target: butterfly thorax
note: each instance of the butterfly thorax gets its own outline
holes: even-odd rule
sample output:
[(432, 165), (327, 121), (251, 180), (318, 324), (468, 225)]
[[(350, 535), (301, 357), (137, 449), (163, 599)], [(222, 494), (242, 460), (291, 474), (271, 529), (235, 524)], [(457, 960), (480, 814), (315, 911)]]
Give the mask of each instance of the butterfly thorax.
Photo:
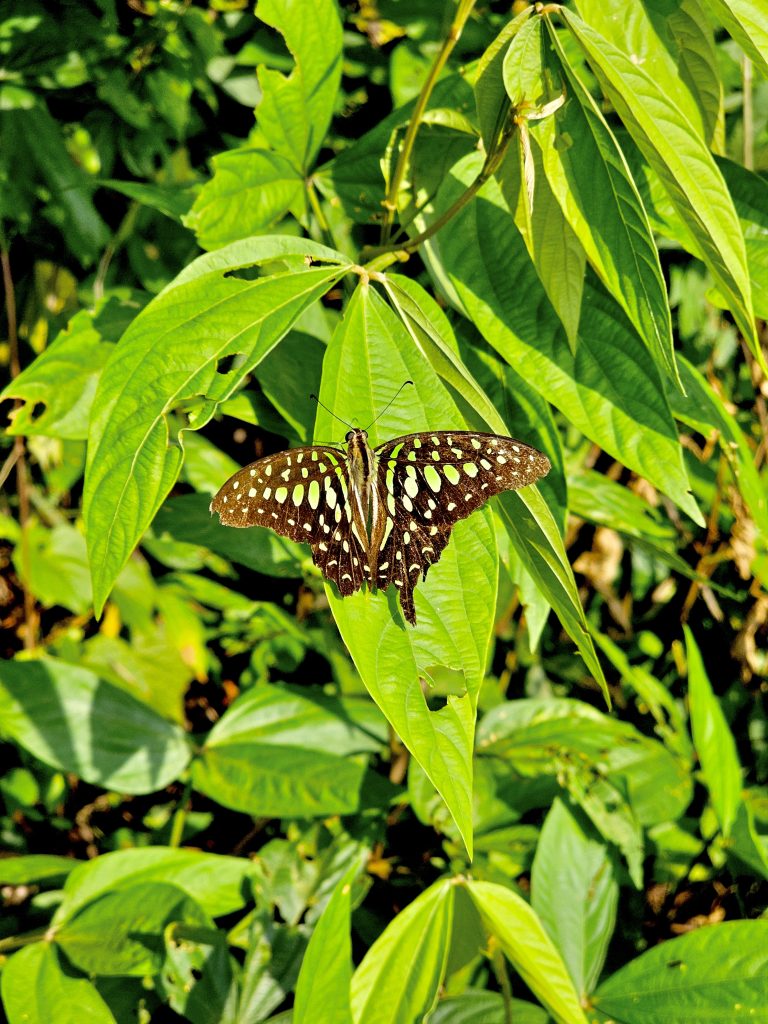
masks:
[(349, 431), (346, 437), (347, 444), (348, 476), (350, 491), (349, 497), (352, 516), (352, 529), (360, 541), (368, 557), (370, 567), (375, 571), (384, 530), (378, 489), (376, 485), (377, 458), (368, 441), (368, 435), (365, 430), (357, 428)]

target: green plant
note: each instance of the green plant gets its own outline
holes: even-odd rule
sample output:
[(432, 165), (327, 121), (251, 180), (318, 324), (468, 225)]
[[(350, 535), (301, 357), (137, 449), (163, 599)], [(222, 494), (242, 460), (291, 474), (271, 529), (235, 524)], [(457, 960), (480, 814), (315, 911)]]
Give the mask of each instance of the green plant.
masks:
[[(0, 722), (9, 768), (1, 783), (4, 893), (2, 999), (8, 1022), (58, 1019), (128, 1020), (373, 1022), (759, 1020), (765, 1015), (768, 858), (763, 693), (768, 571), (763, 338), (766, 295), (768, 40), (751, 4), (515, 4), (515, 17), (466, 1), (337, 9), (334, 0), (259, 0), (255, 16), (239, 4), (179, 5), (163, 0), (134, 9), (73, 7), (63, 27), (42, 5), (18, 4), (2, 20), (0, 251), (6, 295), (10, 413), (3, 474), (18, 484), (3, 506), (7, 656), (0, 669)], [(392, 592), (344, 597), (322, 581), (303, 547), (264, 530), (230, 531), (209, 516), (209, 499), (237, 467), (270, 450), (339, 437), (332, 413), (370, 427), (373, 443), (413, 430), (480, 429), (517, 436), (547, 453), (553, 469), (536, 488), (505, 494), (457, 526), (439, 564), (416, 592), (417, 629), (405, 628)], [(416, 384), (386, 409), (405, 378)]]

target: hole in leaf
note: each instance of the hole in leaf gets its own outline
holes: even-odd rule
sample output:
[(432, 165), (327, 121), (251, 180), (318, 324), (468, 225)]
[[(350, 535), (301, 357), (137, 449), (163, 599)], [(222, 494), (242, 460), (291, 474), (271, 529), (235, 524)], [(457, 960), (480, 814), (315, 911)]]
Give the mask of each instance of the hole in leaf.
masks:
[(217, 362), (216, 369), (218, 373), (223, 375), (227, 374), (233, 370), (239, 361), (244, 357), (239, 353), (234, 353), (229, 355), (221, 357)]
[(46, 404), (44, 401), (38, 400), (32, 406), (29, 414), (30, 422), (33, 423), (40, 419), (46, 409)]

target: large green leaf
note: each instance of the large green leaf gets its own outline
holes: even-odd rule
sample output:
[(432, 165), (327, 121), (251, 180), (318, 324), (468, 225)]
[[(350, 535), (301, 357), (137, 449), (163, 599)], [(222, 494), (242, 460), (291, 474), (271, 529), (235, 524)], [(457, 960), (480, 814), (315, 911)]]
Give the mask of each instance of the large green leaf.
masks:
[[(518, 233), (507, 230), (507, 209), (497, 184), (491, 181), (430, 243), (430, 252), (458, 293), (464, 309), (486, 339), (536, 388), (589, 438), (666, 493), (698, 523), (704, 523), (690, 491), (679, 442), (658, 374), (648, 353), (622, 313), (600, 288), (587, 281), (577, 354), (571, 352), (554, 311), (548, 303)], [(444, 209), (473, 181), (480, 167), (477, 156), (457, 163), (438, 198), (438, 213)]]
[(243, 695), (228, 709), (210, 732), (199, 756), (192, 764), (192, 779), (194, 787), (224, 805), (260, 816), (309, 817), (337, 813), (350, 813), (357, 809), (364, 765), (342, 755), (355, 751), (375, 749), (380, 745), (351, 724), (341, 705), (324, 704), (301, 695), (299, 691), (273, 686), (262, 686)]
[(213, 178), (202, 187), (184, 223), (195, 231), (200, 247), (210, 250), (261, 232), (273, 224), (290, 210), (301, 210), (303, 206), (304, 182), (289, 160), (279, 154), (259, 149), (235, 149), (219, 154), (213, 158)]
[(369, 949), (353, 975), (351, 989), (353, 1021), (357, 1024), (418, 1024), (435, 1004), (444, 975), (450, 946), (455, 901), (454, 886), (450, 880), (444, 880), (430, 887), (399, 913)]
[(65, 883), (62, 901), (57, 908), (53, 920), (57, 923), (70, 918), (81, 908), (101, 895), (140, 883), (167, 882), (194, 898), (205, 912), (212, 916), (222, 916), (240, 910), (248, 900), (248, 881), (256, 875), (255, 865), (251, 860), (193, 850), (158, 846), (109, 852), (86, 862), (76, 862)]
[(588, 823), (561, 799), (556, 799), (546, 817), (537, 846), (531, 874), (531, 904), (562, 956), (582, 1001), (592, 991), (601, 972), (616, 920), (619, 889), (609, 851)]
[[(323, 295), (348, 267), (343, 257), (306, 240), (275, 238), (240, 242), (195, 261), (135, 319), (106, 365), (97, 391), (91, 423), (84, 500), (84, 514), (94, 589), (94, 607), (100, 613), (113, 581), (175, 482), (183, 459), (182, 430), (200, 428), (212, 417), (218, 403), (231, 395), (257, 363), (277, 344), (302, 311)], [(237, 271), (280, 259), (280, 264), (265, 268), (266, 275), (252, 280)], [(306, 266), (309, 257), (323, 263), (319, 270)], [(180, 415), (173, 430), (170, 417), (175, 408)]]
[(22, 399), (24, 403), (13, 413), (8, 434), (37, 435), (83, 440), (88, 436), (88, 418), (101, 371), (114, 347), (103, 339), (97, 326), (98, 320), (91, 311), (83, 310), (74, 316), (67, 327), (17, 378), (9, 383), (0, 395), (0, 400), (11, 398)]
[(181, 921), (205, 926), (211, 924), (197, 903), (187, 894), (175, 886), (159, 882), (137, 883), (100, 896), (54, 927), (53, 939), (73, 964), (86, 973), (110, 976), (142, 976), (155, 973), (161, 967), (163, 952), (163, 931), (168, 924)]
[(706, 435), (714, 428), (719, 433), (720, 445), (730, 465), (734, 480), (758, 528), (758, 545), (761, 537), (768, 538), (768, 492), (755, 465), (754, 453), (736, 418), (729, 411), (725, 404), (705, 378), (691, 363), (681, 357), (680, 364), (687, 398), (671, 392), (670, 399), (674, 415), (682, 422)]
[(670, 312), (658, 254), (647, 215), (622, 153), (596, 103), (569, 62), (556, 34), (549, 32), (555, 52), (548, 55), (546, 71), (567, 89), (569, 100), (550, 117), (531, 123), (531, 136), (539, 145), (545, 174), (568, 222), (586, 251), (590, 263), (609, 292), (622, 307), (648, 349), (661, 372), (680, 384), (674, 353)]
[(768, 73), (768, 5), (765, 0), (711, 0), (714, 15), (724, 26), (729, 33), (740, 45), (748, 56), (762, 71), (764, 75)]
[(690, 629), (684, 626), (688, 664), (688, 680), (691, 726), (694, 747), (698, 755), (702, 771), (722, 833), (725, 837), (729, 836), (741, 803), (742, 773), (734, 738), (709, 681), (701, 654)]
[(15, 660), (0, 665), (0, 730), (45, 763), (61, 770), (75, 773), (87, 782), (127, 793), (147, 793), (161, 789), (179, 776), (188, 764), (191, 752), (182, 729), (161, 717), (148, 706), (101, 679), (89, 670), (48, 658), (32, 661)]
[(536, 913), (522, 898), (502, 885), (481, 881), (467, 881), (466, 887), (479, 912), (485, 927), (523, 980), (558, 1024), (586, 1024), (586, 1019), (567, 969)]
[(768, 920), (726, 922), (710, 927), (703, 927), (650, 949), (613, 974), (597, 991), (592, 999), (593, 1006), (607, 1019), (619, 1020), (626, 1024), (690, 1024), (694, 1021), (726, 1021), (730, 1024), (764, 1024), (768, 1019)]
[(310, 4), (297, 0), (260, 0), (257, 16), (282, 34), (297, 64), (288, 78), (278, 71), (262, 67), (259, 71), (259, 81), (263, 94), (257, 110), (259, 128), (275, 150), (289, 159), (302, 175), (309, 170), (324, 140), (336, 102), (341, 76), (342, 52), (342, 29), (335, 0), (315, 0)]
[(54, 1018), (57, 1024), (116, 1024), (114, 1016), (90, 980), (75, 976), (62, 965), (58, 951), (52, 943), (40, 941), (20, 950), (7, 961), (2, 970), (2, 1003), (9, 1024), (50, 1024)]
[(682, 0), (673, 6), (640, 3), (628, 5), (620, 0), (578, 0), (575, 6), (586, 23), (642, 67), (685, 115), (702, 138), (716, 150), (722, 135), (721, 93), (722, 89), (712, 26), (699, 0)]
[(356, 864), (339, 882), (315, 928), (306, 951), (297, 983), (293, 1018), (294, 1024), (352, 1024), (353, 1020), (350, 1003), (350, 986), (352, 975), (351, 914), (351, 889), (359, 869)]
[[(588, 632), (573, 576), (554, 517), (535, 487), (522, 492), (506, 495), (499, 504), (502, 521), (537, 588), (545, 600), (555, 609), (569, 634), (577, 645), (591, 673), (606, 693), (606, 684)], [(439, 375), (464, 401), (473, 425), (507, 435), (510, 429), (478, 382), (456, 352), (452, 334), (443, 314), (433, 309), (434, 303), (418, 284), (396, 275), (387, 274), (383, 281), (388, 294), (414, 342)], [(557, 470), (562, 461), (559, 455), (559, 437), (553, 429), (548, 435), (551, 442), (543, 446)], [(527, 400), (522, 390), (515, 390), (514, 398), (525, 405)], [(512, 370), (509, 382), (512, 388), (519, 376)], [(520, 382), (525, 390), (531, 386), (521, 378)], [(515, 414), (515, 424), (525, 419)], [(526, 431), (525, 440), (531, 440)]]
[(733, 204), (722, 176), (705, 142), (666, 92), (643, 67), (587, 25), (572, 11), (560, 7), (561, 15), (584, 51), (603, 89), (638, 146), (663, 183), (675, 208), (688, 225), (701, 249), (702, 257), (722, 291), (738, 325), (764, 369), (768, 372), (756, 335), (749, 277), (743, 236)]
[[(471, 754), (476, 696), (485, 668), (495, 608), (498, 566), (494, 533), (486, 511), (458, 525), (440, 562), (415, 592), (418, 628), (403, 627), (393, 591), (385, 595), (362, 591), (343, 600), (328, 592), (340, 631), (371, 694), (446, 801), (469, 848), (471, 844)], [(348, 305), (344, 319), (333, 338), (325, 358), (321, 393), (322, 403), (349, 421), (367, 425), (382, 411), (406, 378), (415, 381), (415, 388), (404, 392), (371, 428), (371, 443), (416, 430), (462, 428), (464, 424), (459, 412), (432, 368), (414, 347), (405, 326), (371, 287), (362, 283)], [(429, 710), (418, 679), (437, 664), (464, 673), (460, 695), (451, 696), (445, 706), (436, 711)], [(320, 407), (315, 428), (317, 437), (332, 438), (335, 428), (331, 416)]]

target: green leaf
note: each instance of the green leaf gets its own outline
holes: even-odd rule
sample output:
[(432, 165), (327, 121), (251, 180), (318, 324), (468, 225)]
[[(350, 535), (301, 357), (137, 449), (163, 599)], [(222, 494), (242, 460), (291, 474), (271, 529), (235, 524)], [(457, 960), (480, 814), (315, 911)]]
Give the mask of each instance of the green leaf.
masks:
[(729, 836), (741, 803), (742, 773), (734, 738), (709, 681), (701, 654), (690, 629), (684, 625), (688, 665), (688, 679), (691, 726), (694, 747), (698, 755), (702, 771), (722, 833), (725, 837)]
[(17, 660), (0, 664), (0, 727), (4, 733), (46, 764), (64, 771), (73, 772), (86, 781), (107, 788), (128, 793), (149, 793), (163, 788), (180, 775), (189, 761), (190, 752), (183, 730), (157, 715), (152, 709), (83, 668), (46, 658), (34, 661)]
[(51, 115), (46, 107), (40, 103), (25, 110), (21, 108), (3, 111), (3, 120), (18, 131), (14, 138), (14, 149), (17, 161), (33, 171), (49, 192), (45, 215), (60, 229), (67, 247), (84, 266), (89, 266), (99, 257), (110, 236), (110, 231), (94, 206), (91, 195), (94, 182), (74, 161), (68, 150), (63, 137), (62, 127)]
[(130, 181), (121, 181), (113, 179), (101, 179), (96, 183), (99, 187), (108, 188), (121, 194), (182, 224), (192, 205), (199, 187), (196, 183), (192, 184), (186, 183), (170, 185), (161, 185), (153, 183)]
[(12, 413), (8, 433), (12, 435), (43, 436), (83, 440), (88, 437), (88, 421), (95, 391), (102, 369), (113, 349), (113, 345), (106, 343), (97, 327), (98, 319), (87, 309), (74, 316), (67, 327), (21, 374), (8, 384), (0, 396), (0, 400), (11, 398), (21, 399), (25, 403)]
[[(477, 989), (471, 989), (459, 995), (441, 999), (436, 1008), (428, 1019), (428, 1024), (506, 1024), (509, 1020), (504, 998), (500, 993)], [(529, 1002), (512, 998), (509, 1002), (513, 1024), (548, 1024), (551, 1018), (543, 1009)]]
[(509, 98), (504, 84), (503, 71), (504, 62), (511, 42), (533, 13), (533, 9), (529, 6), (518, 13), (516, 17), (506, 24), (483, 54), (478, 63), (474, 86), (475, 99), (480, 130), (486, 151), (490, 150), (496, 141), (510, 106)]
[(757, 544), (760, 544), (760, 535), (768, 538), (768, 492), (755, 465), (754, 453), (736, 418), (729, 412), (721, 398), (698, 370), (682, 357), (680, 363), (687, 398), (671, 393), (670, 398), (673, 412), (676, 418), (706, 435), (713, 428), (719, 432), (721, 447), (729, 463), (736, 484), (758, 528)]
[(351, 892), (354, 881), (359, 872), (359, 867), (356, 863), (338, 883), (316, 926), (306, 951), (297, 983), (293, 1017), (294, 1024), (353, 1024), (350, 1001), (350, 986), (352, 975), (351, 912)]
[(300, 578), (303, 574), (302, 564), (310, 557), (304, 547), (269, 530), (242, 531), (222, 526), (217, 517), (211, 515), (209, 507), (210, 500), (207, 495), (191, 494), (171, 498), (162, 505), (153, 522), (153, 531), (160, 540), (166, 535), (177, 541), (201, 546), (234, 562), (269, 576), (288, 578)]
[(743, 49), (748, 57), (761, 69), (764, 76), (768, 73), (768, 6), (764, 0), (712, 0), (712, 12), (714, 16)]
[(738, 326), (764, 370), (768, 372), (756, 335), (749, 277), (743, 236), (733, 204), (722, 176), (706, 144), (666, 92), (643, 68), (588, 26), (571, 11), (561, 7), (560, 13), (587, 56), (603, 89), (629, 132), (663, 183), (675, 208), (691, 230), (701, 250), (702, 257), (725, 296)]
[(661, 371), (681, 387), (674, 352), (670, 312), (659, 257), (648, 218), (626, 162), (597, 105), (569, 63), (555, 32), (549, 31), (553, 49), (545, 69), (567, 92), (569, 99), (553, 115), (531, 123), (531, 136), (539, 147), (544, 171), (565, 217), (585, 250), (591, 265), (612, 297), (620, 304)]
[(0, 858), (0, 882), (7, 885), (27, 885), (65, 878), (80, 862), (74, 858), (43, 854), (32, 854), (19, 856), (7, 856)]
[(115, 1024), (115, 1018), (91, 981), (64, 970), (58, 951), (50, 942), (37, 942), (18, 951), (5, 964), (2, 973), (2, 1002), (9, 1024), (50, 1024), (54, 1012), (56, 1024)]
[(82, 907), (104, 894), (140, 883), (168, 882), (196, 900), (205, 913), (215, 917), (226, 915), (241, 909), (248, 900), (248, 884), (255, 874), (254, 863), (246, 859), (194, 850), (156, 846), (109, 852), (86, 862), (76, 862), (64, 886), (63, 900), (54, 916), (54, 924), (69, 919)]
[(184, 221), (185, 225), (195, 231), (198, 243), (204, 249), (213, 250), (239, 239), (258, 234), (275, 223), (289, 211), (303, 210), (304, 181), (287, 159), (279, 154), (259, 149), (237, 149), (221, 153), (213, 157), (213, 177), (204, 185)]
[[(450, 544), (428, 578), (415, 591), (418, 628), (403, 627), (392, 588), (386, 595), (363, 591), (341, 600), (327, 588), (336, 621), (368, 690), (448, 804), (467, 845), (471, 847), (471, 753), (476, 696), (485, 667), (493, 620), (498, 568), (493, 530), (486, 511), (455, 527)], [(322, 403), (348, 420), (371, 424), (371, 443), (416, 430), (462, 428), (461, 417), (435, 372), (419, 354), (403, 324), (369, 285), (358, 287), (329, 346), (323, 366)], [(464, 674), (457, 691), (439, 711), (429, 711), (418, 678), (437, 664)], [(315, 430), (318, 437), (334, 436), (331, 415), (319, 407)], [(407, 378), (416, 382), (375, 424), (371, 423)]]
[(22, 557), (22, 547), (18, 544), (14, 552), (14, 564), (19, 575), (33, 595), (45, 606), (59, 605), (79, 614), (85, 614), (91, 607), (91, 587), (84, 536), (76, 528), (63, 522), (50, 529), (33, 520), (27, 532), (26, 563)]
[(620, 784), (639, 822), (646, 825), (673, 819), (683, 814), (691, 799), (691, 781), (687, 765), (658, 742), (642, 735), (631, 724), (618, 721), (579, 701), (563, 699), (521, 699), (495, 707), (483, 717), (478, 728), (477, 744), (478, 754), (502, 757), (522, 775), (556, 774), (561, 764), (583, 764), (600, 768), (600, 773)]
[(699, 0), (686, 0), (672, 7), (650, 4), (625, 5), (619, 0), (578, 0), (576, 7), (581, 17), (590, 27), (626, 54), (633, 57), (685, 115), (699, 135), (715, 150), (723, 146), (715, 144), (722, 135), (721, 86), (712, 26)]
[(165, 957), (157, 979), (158, 991), (173, 1010), (191, 1024), (217, 1024), (232, 1019), (229, 1015), (236, 997), (233, 981), (233, 961), (229, 953), (226, 933), (218, 929), (199, 925), (175, 922), (167, 926), (164, 931)]
[[(548, 303), (519, 235), (507, 229), (508, 211), (496, 182), (488, 181), (473, 203), (467, 205), (432, 241), (432, 251), (460, 297), (462, 305), (483, 336), (519, 373), (591, 440), (666, 493), (701, 526), (704, 522), (690, 491), (679, 442), (659, 378), (648, 353), (620, 310), (588, 279), (585, 290), (584, 321), (575, 356), (570, 350), (558, 319)], [(456, 164), (438, 199), (437, 212), (442, 212), (475, 177), (480, 168), (479, 158), (473, 157)]]
[(99, 897), (87, 904), (55, 928), (53, 939), (74, 965), (86, 973), (110, 976), (142, 976), (158, 972), (163, 960), (163, 931), (168, 924), (181, 921), (193, 924), (211, 925), (196, 902), (176, 886), (159, 882), (149, 882), (126, 887)]
[(768, 837), (757, 829), (757, 812), (761, 802), (765, 803), (765, 790), (746, 790), (738, 807), (736, 817), (731, 832), (731, 842), (727, 851), (730, 858), (736, 861), (739, 866), (746, 865), (750, 872), (768, 880)]
[(592, 999), (593, 1006), (604, 1016), (633, 1024), (686, 1024), (698, 1020), (711, 1020), (765, 1024), (768, 1018), (768, 920), (726, 922), (710, 927), (702, 927), (682, 936), (660, 944), (647, 951), (613, 974), (597, 991)]
[(565, 965), (534, 910), (520, 897), (505, 887), (491, 882), (467, 881), (466, 887), (479, 912), (485, 927), (522, 979), (558, 1024), (588, 1024), (578, 997)]
[(208, 735), (200, 756), (192, 762), (192, 779), (194, 787), (224, 805), (260, 816), (285, 816), (296, 817), (351, 813), (357, 809), (364, 765), (342, 756), (347, 751), (371, 749), (371, 740), (362, 733), (351, 729), (345, 718), (296, 692), (273, 686), (262, 686), (243, 695), (227, 710)]
[(452, 880), (444, 880), (431, 886), (400, 912), (371, 946), (353, 975), (351, 988), (352, 1016), (356, 1024), (418, 1024), (435, 1004), (447, 964), (453, 923), (455, 895)]
[(608, 946), (615, 926), (619, 889), (608, 850), (587, 823), (561, 800), (556, 799), (546, 817), (536, 849), (531, 878), (531, 904), (562, 956), (582, 1001), (592, 991), (602, 970)]
[(577, 646), (587, 668), (600, 687), (606, 700), (610, 705), (610, 697), (606, 681), (595, 650), (562, 539), (552, 513), (536, 488), (527, 488), (518, 496), (505, 496), (500, 503), (500, 516), (511, 537), (525, 569), (555, 611), (568, 634)]
[(342, 49), (342, 29), (335, 0), (316, 0), (308, 5), (300, 0), (260, 0), (257, 16), (282, 34), (297, 64), (288, 77), (275, 70), (260, 67), (259, 80), (263, 94), (257, 110), (258, 125), (273, 148), (291, 161), (300, 173), (305, 174), (310, 168), (325, 138), (334, 108), (341, 79)]
[[(239, 388), (245, 377), (277, 343), (304, 309), (317, 300), (346, 271), (345, 259), (304, 239), (282, 239), (278, 237), (238, 243), (195, 261), (136, 318), (113, 353), (102, 374), (94, 404), (95, 413), (91, 422), (84, 497), (84, 515), (93, 582), (95, 610), (100, 613), (113, 581), (175, 482), (183, 460), (182, 430), (200, 428), (212, 417), (217, 405)], [(251, 281), (235, 271), (282, 257), (288, 268)], [(330, 265), (310, 270), (304, 262), (313, 255)], [(173, 432), (169, 416), (175, 408), (183, 414)], [(226, 365), (235, 356), (234, 367)]]

